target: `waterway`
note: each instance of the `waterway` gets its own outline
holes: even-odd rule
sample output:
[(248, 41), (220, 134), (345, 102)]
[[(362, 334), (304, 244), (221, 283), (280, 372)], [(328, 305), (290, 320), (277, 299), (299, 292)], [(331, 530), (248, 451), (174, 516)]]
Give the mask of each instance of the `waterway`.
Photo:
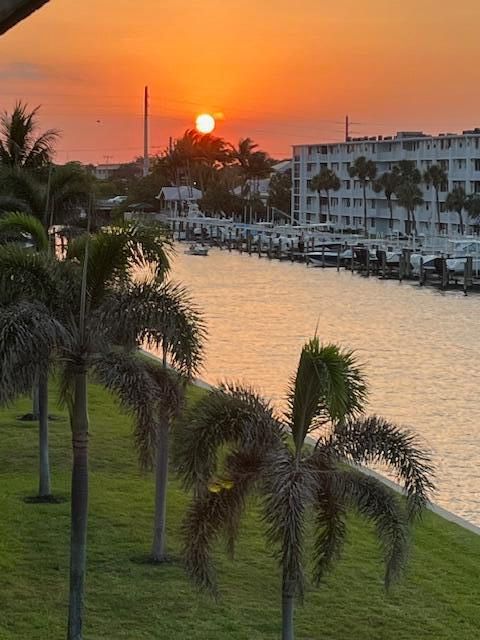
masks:
[(201, 377), (214, 384), (224, 380), (238, 380), (252, 385), (280, 406), (303, 344), (316, 330), (323, 341), (334, 342), (355, 350), (364, 365), (370, 384), (369, 412), (378, 414), (414, 430), (432, 453), (437, 473), (435, 502), (480, 526), (480, 296), (422, 288), (415, 284), (364, 278), (350, 272), (306, 267), (302, 264), (283, 262), (212, 249), (208, 257), (184, 255), (184, 245), (179, 245), (174, 261), (172, 278), (187, 285), (206, 317), (209, 333), (205, 365)]

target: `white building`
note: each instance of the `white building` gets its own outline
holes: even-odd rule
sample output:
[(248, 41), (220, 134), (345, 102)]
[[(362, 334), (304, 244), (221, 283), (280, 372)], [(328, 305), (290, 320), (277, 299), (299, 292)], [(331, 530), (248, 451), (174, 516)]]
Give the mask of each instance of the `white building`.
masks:
[[(390, 170), (400, 160), (413, 160), (422, 174), (432, 164), (440, 164), (448, 174), (448, 182), (439, 193), (442, 231), (453, 233), (459, 232), (458, 214), (445, 211), (445, 201), (447, 193), (457, 186), (462, 186), (467, 193), (480, 192), (480, 128), (458, 134), (443, 134), (432, 136), (417, 132), (400, 132), (394, 137), (352, 138), (348, 142), (293, 146), (293, 170), (292, 209), (294, 218), (302, 224), (326, 221), (326, 199), (322, 198), (322, 219), (319, 215), (319, 194), (310, 189), (310, 180), (325, 166), (336, 172), (341, 181), (341, 190), (330, 193), (331, 225), (339, 229), (363, 229), (363, 192), (359, 181), (349, 177), (348, 169), (357, 157), (363, 156), (376, 162), (378, 176)], [(390, 214), (387, 201), (383, 193), (377, 193), (368, 185), (367, 190), (367, 209), (369, 233), (388, 233)], [(420, 187), (423, 191), (425, 203), (415, 210), (418, 234), (432, 232), (436, 219), (435, 191), (432, 187), (422, 183)], [(393, 198), (394, 231), (405, 232), (407, 215), (404, 209), (398, 206)], [(463, 220), (468, 224), (466, 213)]]
[(155, 197), (160, 201), (160, 206), (162, 210), (171, 214), (176, 215), (186, 214), (189, 209), (196, 208), (198, 202), (202, 197), (202, 192), (196, 188), (182, 185), (183, 186), (166, 187), (162, 187), (159, 194)]
[(95, 177), (99, 180), (110, 180), (118, 169), (123, 165), (120, 164), (100, 164), (95, 167), (94, 172)]

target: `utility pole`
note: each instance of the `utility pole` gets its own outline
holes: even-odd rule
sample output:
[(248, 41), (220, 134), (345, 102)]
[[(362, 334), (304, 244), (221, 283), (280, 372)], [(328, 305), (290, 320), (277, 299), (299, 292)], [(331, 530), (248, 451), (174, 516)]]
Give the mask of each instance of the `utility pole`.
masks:
[(349, 117), (350, 116), (346, 115), (345, 120), (345, 142), (348, 142), (349, 140), (350, 135), (349, 130)]
[(144, 93), (144, 146), (143, 169), (143, 176), (146, 177), (149, 173), (149, 160), (148, 127), (148, 86), (145, 86)]

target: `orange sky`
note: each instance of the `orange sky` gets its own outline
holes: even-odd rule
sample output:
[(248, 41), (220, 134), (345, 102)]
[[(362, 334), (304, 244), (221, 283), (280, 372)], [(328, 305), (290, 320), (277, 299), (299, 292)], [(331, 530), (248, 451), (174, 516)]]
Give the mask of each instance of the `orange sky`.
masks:
[(480, 126), (480, 45), (478, 34), (480, 3), (474, 0), (298, 0), (84, 0), (51, 0), (47, 6), (0, 38), (0, 107), (9, 109), (16, 98), (26, 99), (31, 105), (42, 104), (42, 126), (58, 126), (63, 133), (57, 160), (77, 159), (96, 162), (125, 160), (142, 153), (142, 100), (144, 83), (151, 87), (151, 135), (152, 153), (166, 146), (169, 136), (178, 136), (193, 123), (196, 113), (203, 111), (225, 114), (216, 131), (231, 141), (248, 135), (277, 157), (290, 155), (291, 144), (343, 138), (343, 118), (348, 111), (353, 122), (352, 133), (362, 135), (394, 132), (400, 129), (421, 129), (432, 132)]

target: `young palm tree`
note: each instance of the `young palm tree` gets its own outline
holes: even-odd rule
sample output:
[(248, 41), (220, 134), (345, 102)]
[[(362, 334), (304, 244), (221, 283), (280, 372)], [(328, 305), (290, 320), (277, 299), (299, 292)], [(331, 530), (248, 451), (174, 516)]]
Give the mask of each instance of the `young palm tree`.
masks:
[(51, 163), (54, 152), (54, 146), (59, 136), (59, 132), (53, 129), (37, 135), (38, 123), (37, 117), (39, 106), (29, 112), (28, 105), (20, 101), (15, 104), (12, 114), (5, 112), (0, 116), (0, 166), (35, 170)]
[(464, 232), (463, 211), (466, 207), (468, 200), (467, 196), (463, 187), (455, 187), (452, 191), (447, 194), (445, 205), (448, 211), (455, 211), (458, 215), (459, 220), (460, 232), (463, 236)]
[(327, 221), (330, 222), (330, 191), (338, 191), (341, 185), (340, 180), (333, 170), (323, 167), (319, 173), (311, 179), (311, 189), (318, 192), (319, 196), (319, 222), (321, 217), (321, 192), (325, 190), (327, 201)]
[(358, 178), (361, 184), (363, 192), (364, 218), (364, 230), (365, 236), (368, 236), (367, 213), (366, 186), (374, 182), (377, 174), (377, 168), (375, 162), (371, 160), (367, 160), (365, 156), (361, 156), (356, 158), (353, 164), (349, 167), (348, 171), (351, 178)]
[(442, 186), (448, 183), (448, 175), (441, 165), (433, 164), (424, 172), (423, 179), (426, 185), (431, 185), (435, 191), (436, 208), (437, 218), (437, 225), (438, 233), (440, 233), (441, 227), (440, 205), (439, 200), (439, 191)]
[[(184, 523), (185, 556), (187, 571), (201, 585), (216, 591), (215, 574), (210, 557), (213, 542), (223, 531), (232, 551), (248, 494), (255, 491), (261, 496), (268, 543), (278, 559), (282, 577), (282, 640), (294, 640), (294, 599), (302, 598), (304, 587), (304, 551), (306, 544), (306, 519), (312, 515), (314, 520), (314, 582), (319, 583), (341, 553), (346, 535), (346, 514), (352, 507), (374, 523), (383, 548), (386, 567), (385, 581), (387, 588), (401, 572), (406, 560), (409, 522), (424, 506), (432, 486), (429, 457), (417, 445), (413, 435), (378, 417), (360, 417), (366, 394), (365, 381), (353, 354), (332, 345), (321, 346), (316, 337), (304, 346), (289, 395), (287, 415), (281, 420), (269, 404), (247, 388), (228, 385), (211, 392), (192, 409), (180, 432), (176, 447), (177, 466), (188, 488), (193, 489), (194, 497)], [(406, 503), (379, 480), (355, 469), (352, 464), (367, 464), (374, 461), (388, 464), (405, 486)], [(313, 448), (307, 440), (309, 434), (315, 438)]]
[(400, 174), (398, 168), (394, 167), (391, 171), (385, 172), (380, 176), (377, 179), (374, 184), (374, 190), (378, 192), (384, 192), (388, 205), (390, 216), (389, 223), (390, 229), (393, 229), (394, 224), (393, 217), (393, 205), (392, 198), (400, 182)]
[[(168, 559), (166, 548), (166, 516), (170, 438), (173, 421), (182, 405), (184, 384), (198, 371), (201, 365), (206, 332), (203, 319), (185, 288), (170, 282), (166, 283), (155, 281), (135, 284), (116, 292), (110, 299), (107, 312), (110, 317), (109, 321), (119, 329), (119, 340), (130, 334), (132, 346), (147, 346), (158, 350), (162, 353), (163, 378), (157, 382), (161, 391), (159, 395), (159, 417), (156, 431), (155, 442), (156, 457), (153, 463), (155, 474), (155, 503), (153, 537), (151, 556), (154, 562), (161, 563)], [(142, 448), (147, 451), (151, 448), (147, 441)]]
[(416, 225), (415, 208), (422, 205), (424, 201), (422, 191), (417, 185), (410, 181), (404, 181), (399, 183), (395, 193), (397, 197), (398, 204), (406, 209), (407, 213), (406, 233), (409, 234), (413, 231), (416, 232)]
[[(168, 270), (168, 247), (163, 234), (158, 229), (129, 226), (124, 228), (107, 230), (92, 237), (86, 236), (69, 245), (69, 261), (59, 262), (48, 256), (12, 249), (0, 253), (0, 291), (5, 295), (9, 290), (17, 293), (17, 299), (0, 309), (0, 335), (9, 338), (0, 340), (0, 360), (2, 399), (10, 399), (33, 384), (35, 367), (54, 351), (58, 353), (62, 395), (69, 409), (73, 452), (71, 512), (70, 598), (69, 603), (68, 640), (82, 640), (88, 505), (88, 376), (92, 375), (121, 398), (122, 404), (134, 413), (136, 424), (135, 438), (142, 459), (146, 465), (154, 454), (154, 448), (144, 448), (146, 442), (154, 445), (158, 419), (158, 399), (161, 394), (159, 378), (164, 373), (161, 369), (152, 374), (152, 367), (121, 346), (130, 345), (131, 334), (121, 336), (117, 325), (108, 311), (111, 296), (130, 282), (133, 265), (155, 262), (155, 273), (158, 278)], [(38, 288), (45, 290), (45, 300), (50, 300), (49, 307), (38, 302)]]

